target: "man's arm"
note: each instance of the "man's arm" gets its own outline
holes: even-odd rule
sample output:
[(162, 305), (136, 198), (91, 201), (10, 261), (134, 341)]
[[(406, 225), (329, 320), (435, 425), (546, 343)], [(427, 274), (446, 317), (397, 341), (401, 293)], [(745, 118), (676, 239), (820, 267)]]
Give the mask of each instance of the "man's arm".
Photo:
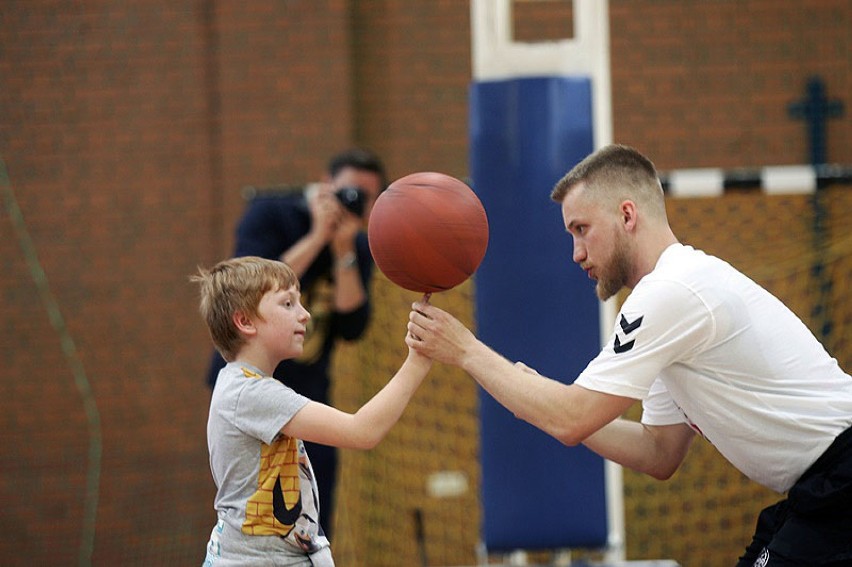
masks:
[(671, 477), (683, 461), (696, 434), (687, 424), (679, 424), (663, 426), (648, 426), (640, 423), (619, 418), (608, 424), (587, 438), (583, 442), (588, 448), (605, 458), (629, 468), (649, 475), (660, 480), (665, 480)]
[(303, 276), (316, 259), (327, 243), (322, 235), (313, 231), (306, 234), (301, 238), (291, 247), (282, 253), (279, 259), (290, 266), (299, 278)]
[(317, 185), (315, 189), (308, 197), (308, 205), (311, 217), (310, 230), (290, 247), (282, 253), (279, 259), (289, 265), (301, 279), (322, 251), (335, 236), (338, 224), (343, 213), (342, 208), (331, 191), (330, 186), (322, 185)]
[[(525, 369), (512, 363), (473, 337), (457, 364), (469, 374), (502, 405), (511, 411), (517, 417), (537, 427), (566, 445), (573, 446), (583, 442), (586, 438), (623, 414), (637, 400), (594, 391), (572, 384), (568, 385)], [(432, 351), (426, 350), (425, 354), (432, 355)]]
[(427, 303), (417, 302), (411, 312), (406, 343), (412, 348), (438, 361), (460, 367), (469, 374), (502, 405), (511, 411), (515, 416), (532, 424), (567, 445), (577, 445), (590, 435), (624, 413), (636, 401), (629, 398), (600, 393), (574, 385), (567, 385), (535, 373), (513, 364), (477, 339), (473, 333), (448, 313)]
[(344, 212), (339, 226), (330, 246), (333, 258), (333, 267), (335, 282), (335, 289), (334, 308), (337, 313), (350, 313), (365, 304), (367, 300), (367, 291), (363, 282), (358, 260), (356, 240), (362, 225), (361, 219), (353, 214)]
[(410, 315), (409, 334), (405, 340), (411, 347), (441, 362), (461, 367), (500, 403), (517, 417), (532, 424), (567, 445), (582, 443), (605, 458), (660, 479), (670, 477), (684, 459), (694, 434), (686, 424), (652, 427), (619, 418), (636, 400), (595, 391), (573, 384), (567, 385), (540, 375), (520, 363), (513, 364), (481, 342), (455, 318), (433, 306), (418, 301)]

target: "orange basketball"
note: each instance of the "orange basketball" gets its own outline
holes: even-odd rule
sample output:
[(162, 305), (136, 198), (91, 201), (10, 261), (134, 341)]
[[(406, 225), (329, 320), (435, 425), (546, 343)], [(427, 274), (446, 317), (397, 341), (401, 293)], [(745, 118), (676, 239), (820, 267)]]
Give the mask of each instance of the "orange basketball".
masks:
[(486, 252), (489, 234), (487, 216), (479, 199), (467, 185), (458, 179), (444, 174), (432, 172), (418, 172), (401, 178), (392, 183), (377, 199), (370, 214), (368, 233), (370, 249), (376, 264), (389, 280), (408, 290), (423, 293), (445, 291), (462, 283), (476, 271)]

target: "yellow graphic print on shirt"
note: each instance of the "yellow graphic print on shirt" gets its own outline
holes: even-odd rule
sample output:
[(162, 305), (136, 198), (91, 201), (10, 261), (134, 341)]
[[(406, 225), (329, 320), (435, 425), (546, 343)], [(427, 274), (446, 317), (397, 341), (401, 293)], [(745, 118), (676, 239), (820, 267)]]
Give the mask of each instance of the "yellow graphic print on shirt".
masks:
[(284, 537), (290, 534), (302, 512), (302, 505), (300, 485), (298, 455), (298, 440), (281, 435), (271, 445), (261, 444), (261, 458), (258, 479), (258, 490), (248, 499), (246, 507), (246, 519), (242, 528), (243, 533), (250, 535), (278, 535)]
[[(261, 454), (258, 478), (258, 490), (248, 499), (246, 507), (246, 519), (242, 528), (243, 533), (250, 535), (278, 535), (286, 537), (292, 530), (301, 512), (301, 497), (299, 473), (299, 445), (298, 440), (280, 434), (271, 445), (261, 444)], [(245, 377), (263, 380), (263, 376), (246, 368), (241, 368)]]

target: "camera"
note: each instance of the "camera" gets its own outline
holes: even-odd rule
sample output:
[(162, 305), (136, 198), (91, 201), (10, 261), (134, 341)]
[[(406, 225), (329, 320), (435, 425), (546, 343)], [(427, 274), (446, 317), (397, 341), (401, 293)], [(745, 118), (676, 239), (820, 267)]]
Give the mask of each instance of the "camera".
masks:
[(365, 191), (359, 187), (355, 186), (346, 186), (339, 189), (335, 192), (336, 197), (345, 208), (352, 213), (360, 217), (364, 212), (366, 197)]

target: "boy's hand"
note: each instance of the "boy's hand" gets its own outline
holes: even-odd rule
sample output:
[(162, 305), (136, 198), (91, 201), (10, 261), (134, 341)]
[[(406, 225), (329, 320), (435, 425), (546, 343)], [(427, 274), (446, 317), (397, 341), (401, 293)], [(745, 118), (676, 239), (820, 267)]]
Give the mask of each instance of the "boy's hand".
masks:
[[(415, 305), (419, 305), (421, 304), (428, 305), (431, 297), (431, 292), (429, 293), (424, 293), (423, 297)], [(410, 338), (414, 341), (420, 341), (420, 337), (416, 335), (412, 334), (410, 330), (411, 326), (409, 324), (409, 331), (406, 336), (406, 339)], [(411, 345), (407, 339), (406, 343), (409, 344), (409, 348), (411, 349)]]
[[(419, 338), (413, 335), (412, 335), (410, 331), (406, 333), (406, 342), (408, 346), (408, 352), (409, 350), (408, 358), (415, 362), (432, 364), (432, 359), (412, 348), (409, 339), (418, 342)], [(429, 300), (431, 297), (431, 293), (425, 293), (419, 303), (428, 304)]]
[(418, 352), (414, 349), (409, 346), (408, 349), (408, 355), (407, 360), (412, 364), (425, 367), (426, 369), (431, 368), (433, 362), (432, 359)]

